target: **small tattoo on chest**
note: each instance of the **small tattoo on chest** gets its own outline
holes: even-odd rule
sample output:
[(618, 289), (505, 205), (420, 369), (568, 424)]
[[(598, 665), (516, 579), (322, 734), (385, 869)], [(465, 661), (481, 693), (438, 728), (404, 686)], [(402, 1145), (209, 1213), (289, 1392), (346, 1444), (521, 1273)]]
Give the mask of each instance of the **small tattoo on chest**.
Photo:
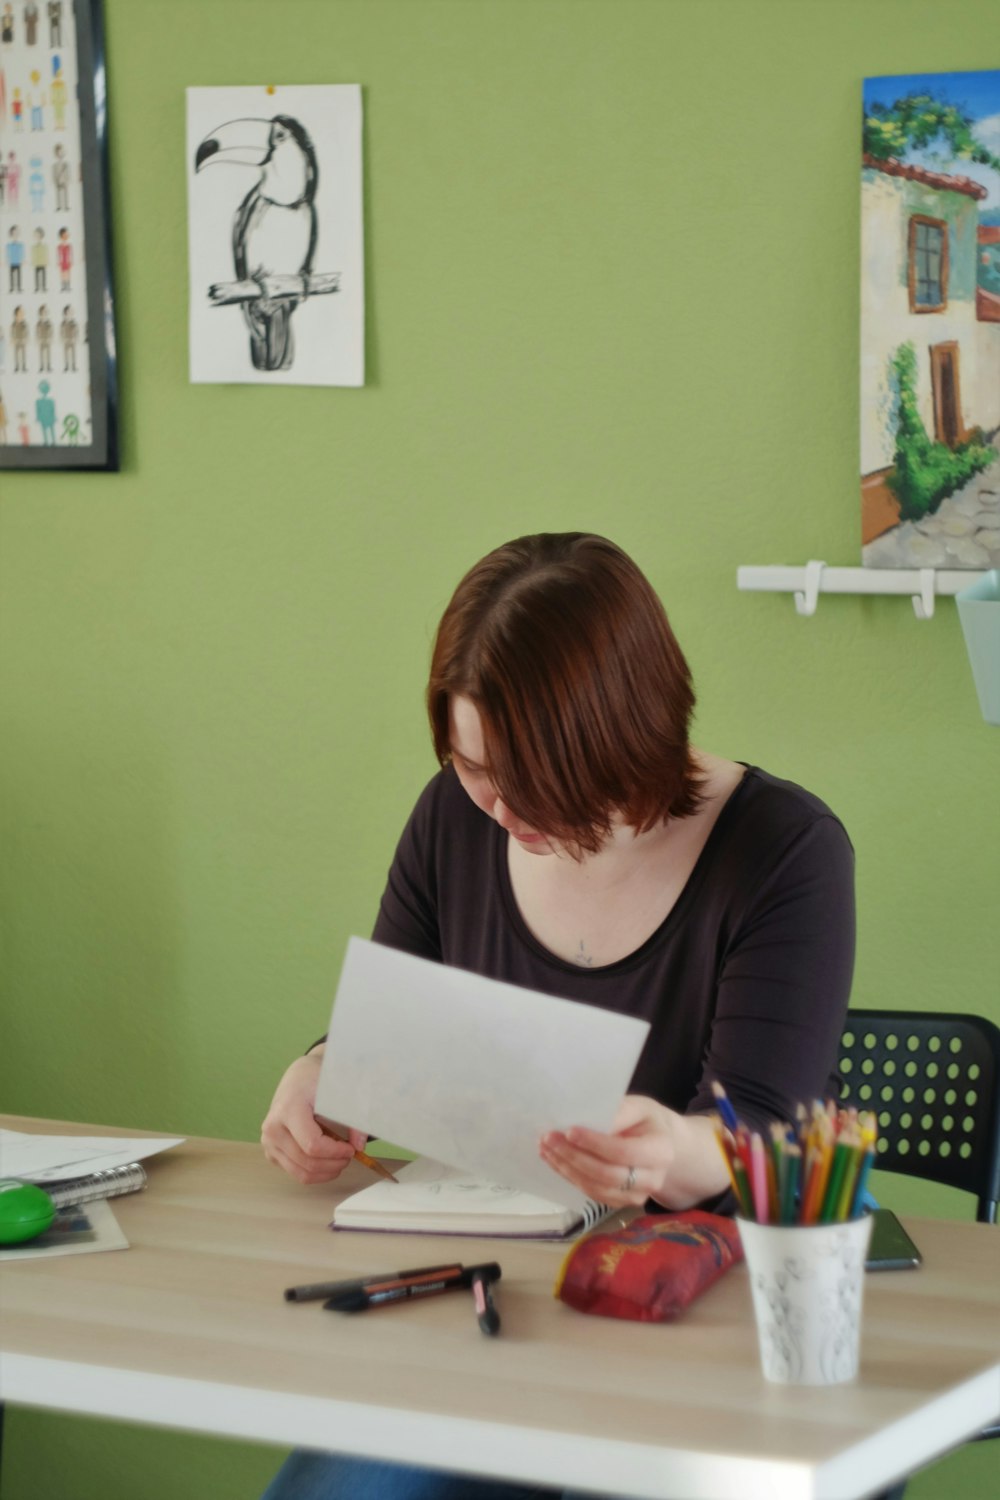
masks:
[(586, 952), (583, 939), (581, 939), (578, 949), (574, 956), (574, 960), (578, 965), (591, 966), (593, 962), (593, 957)]

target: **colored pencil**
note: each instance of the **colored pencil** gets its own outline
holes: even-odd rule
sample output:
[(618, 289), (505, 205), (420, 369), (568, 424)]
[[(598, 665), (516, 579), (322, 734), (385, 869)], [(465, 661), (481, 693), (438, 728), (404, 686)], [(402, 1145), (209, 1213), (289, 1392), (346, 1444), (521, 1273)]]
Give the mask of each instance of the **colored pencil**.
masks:
[(785, 1154), (786, 1170), (782, 1193), (780, 1223), (787, 1225), (795, 1224), (795, 1207), (799, 1185), (802, 1157), (801, 1148), (796, 1144), (790, 1144)]
[(849, 1216), (853, 1218), (859, 1217), (863, 1210), (868, 1177), (872, 1169), (876, 1153), (875, 1146), (871, 1145), (864, 1153), (859, 1169)]
[(752, 1194), (757, 1221), (761, 1223), (769, 1223), (769, 1207), (764, 1147), (761, 1135), (755, 1131), (751, 1138), (751, 1174)]
[(716, 1134), (728, 1171), (740, 1214), (744, 1217), (754, 1218), (754, 1211), (749, 1182), (744, 1165), (737, 1149), (734, 1136), (722, 1124), (716, 1124)]
[(734, 1160), (733, 1167), (737, 1185), (737, 1197), (740, 1203), (743, 1217), (751, 1219), (755, 1217), (754, 1205), (749, 1176), (741, 1159), (737, 1156)]
[(735, 1112), (727, 1096), (723, 1085), (716, 1080), (711, 1086), (713, 1094), (717, 1102), (718, 1111), (725, 1125), (735, 1137), (739, 1123)]
[(824, 1188), (823, 1200), (817, 1217), (820, 1223), (833, 1222), (839, 1202), (844, 1175), (851, 1149), (849, 1145), (842, 1140), (838, 1140), (831, 1157), (829, 1170)]
[(866, 1182), (877, 1153), (877, 1123), (873, 1112), (838, 1108), (834, 1100), (814, 1101), (810, 1109), (800, 1104), (795, 1111), (795, 1125), (774, 1121), (765, 1132), (753, 1130), (739, 1120), (721, 1085), (713, 1085), (721, 1116), (732, 1119), (732, 1126), (717, 1121), (716, 1132), (740, 1215), (764, 1223), (802, 1226), (842, 1222), (859, 1216), (863, 1206)]

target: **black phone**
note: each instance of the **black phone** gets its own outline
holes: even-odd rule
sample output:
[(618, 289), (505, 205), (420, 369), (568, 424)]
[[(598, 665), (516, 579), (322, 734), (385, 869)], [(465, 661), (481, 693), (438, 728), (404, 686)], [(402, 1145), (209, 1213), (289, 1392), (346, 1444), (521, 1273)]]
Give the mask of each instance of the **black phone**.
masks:
[(896, 1216), (890, 1209), (878, 1208), (872, 1212), (872, 1232), (866, 1264), (866, 1270), (887, 1270), (917, 1267), (922, 1263), (921, 1253)]

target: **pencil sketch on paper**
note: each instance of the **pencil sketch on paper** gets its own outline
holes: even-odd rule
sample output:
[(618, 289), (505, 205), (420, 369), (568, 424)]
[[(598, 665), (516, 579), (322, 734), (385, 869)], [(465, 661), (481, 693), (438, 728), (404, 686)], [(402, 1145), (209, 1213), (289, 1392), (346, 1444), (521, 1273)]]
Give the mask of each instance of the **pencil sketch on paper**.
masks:
[(360, 92), (355, 86), (304, 86), (280, 89), (189, 89), (188, 96), (189, 195), (191, 272), (191, 364), (193, 381), (277, 381), (296, 384), (361, 384), (363, 380), (363, 300), (361, 234)]
[(862, 235), (861, 418), (862, 558), (869, 567), (984, 569), (1000, 565), (1000, 71), (873, 77), (864, 83), (861, 182)]
[[(428, 1157), (417, 1157), (398, 1172), (398, 1182), (405, 1183), (408, 1193), (418, 1197), (426, 1195), (443, 1212), (489, 1211), (501, 1200), (506, 1208), (518, 1199), (529, 1206), (537, 1200), (515, 1188), (484, 1180), (477, 1174), (471, 1174)], [(394, 1195), (390, 1194), (385, 1204), (388, 1210)]]
[(499, 1184), (482, 1182), (467, 1176), (429, 1182), (425, 1185), (427, 1194), (446, 1199), (461, 1199), (464, 1206), (469, 1206), (470, 1200), (481, 1200), (485, 1204), (493, 1203), (500, 1199), (508, 1200), (520, 1195), (516, 1189)]
[(220, 162), (258, 167), (258, 179), (237, 207), (233, 221), (232, 246), (235, 281), (210, 285), (208, 300), (215, 307), (239, 303), (250, 334), (250, 357), (255, 368), (263, 370), (290, 369), (295, 354), (291, 319), (298, 305), (309, 297), (338, 291), (339, 273), (312, 274), (319, 229), (315, 201), (319, 172), (315, 146), (300, 121), (286, 115), (277, 115), (270, 119), (244, 119), (225, 122), (201, 141), (196, 154), (195, 171)]

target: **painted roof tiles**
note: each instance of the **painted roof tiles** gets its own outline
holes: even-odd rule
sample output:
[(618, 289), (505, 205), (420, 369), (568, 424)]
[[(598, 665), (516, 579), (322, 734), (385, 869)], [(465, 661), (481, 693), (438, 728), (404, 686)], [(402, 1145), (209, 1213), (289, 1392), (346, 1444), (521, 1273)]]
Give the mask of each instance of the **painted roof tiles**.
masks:
[(959, 192), (977, 200), (987, 198), (987, 189), (973, 179), (963, 176), (930, 171), (926, 169), (901, 162), (893, 158), (881, 159), (863, 152), (863, 165), (891, 176), (901, 177), (943, 191)]

